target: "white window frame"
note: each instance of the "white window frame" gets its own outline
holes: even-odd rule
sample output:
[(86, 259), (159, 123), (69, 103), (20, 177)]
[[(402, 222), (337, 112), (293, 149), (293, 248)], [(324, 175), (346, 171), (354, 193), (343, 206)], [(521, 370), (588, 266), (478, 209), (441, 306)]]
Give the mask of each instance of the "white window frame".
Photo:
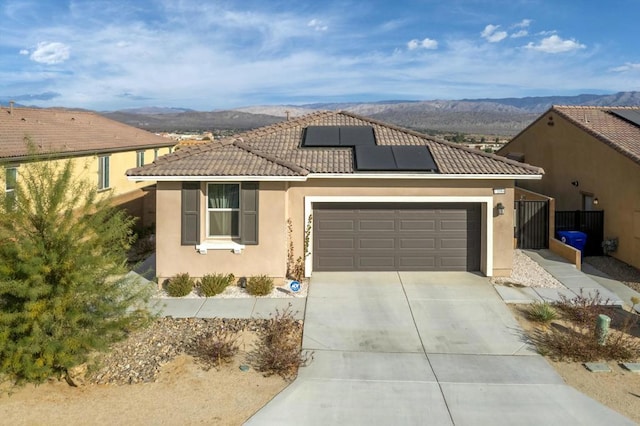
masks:
[[(15, 195), (15, 187), (17, 186), (18, 176), (18, 167), (14, 166), (8, 166), (6, 167), (5, 168), (5, 193), (7, 197), (14, 197)], [(8, 177), (10, 170), (13, 170), (15, 174), (14, 185), (12, 188), (9, 188), (9, 179)]]
[(98, 156), (98, 190), (106, 190), (110, 188), (110, 155), (105, 155), (103, 156)]
[(159, 156), (159, 148), (155, 148), (154, 151), (154, 162)]
[[(241, 186), (240, 182), (207, 182), (206, 187), (206, 236), (207, 239), (224, 239), (228, 240), (240, 238), (241, 232)], [(209, 208), (209, 190), (211, 185), (233, 185), (238, 187), (238, 208)], [(229, 211), (238, 213), (238, 231), (237, 235), (212, 235), (210, 229), (210, 213), (215, 211)]]
[(144, 151), (136, 151), (136, 167), (140, 167), (144, 166)]

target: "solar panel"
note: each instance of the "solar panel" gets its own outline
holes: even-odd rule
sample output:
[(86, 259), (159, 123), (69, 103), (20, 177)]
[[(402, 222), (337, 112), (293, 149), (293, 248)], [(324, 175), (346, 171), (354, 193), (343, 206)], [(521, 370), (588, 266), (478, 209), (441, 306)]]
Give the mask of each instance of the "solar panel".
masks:
[(609, 111), (619, 117), (624, 119), (639, 127), (640, 127), (640, 111), (636, 110), (620, 109), (612, 109)]
[(340, 126), (340, 146), (358, 146), (362, 145), (375, 146), (376, 142), (375, 143), (374, 129), (370, 126)]
[(340, 134), (338, 126), (308, 126), (305, 131), (303, 142), (303, 146), (308, 147), (336, 147), (340, 146)]
[(427, 146), (394, 146), (392, 150), (398, 170), (409, 171), (437, 171), (437, 167)]
[(396, 170), (396, 164), (393, 155), (392, 150), (390, 146), (366, 146), (360, 145), (355, 147), (356, 170), (365, 171), (385, 171)]

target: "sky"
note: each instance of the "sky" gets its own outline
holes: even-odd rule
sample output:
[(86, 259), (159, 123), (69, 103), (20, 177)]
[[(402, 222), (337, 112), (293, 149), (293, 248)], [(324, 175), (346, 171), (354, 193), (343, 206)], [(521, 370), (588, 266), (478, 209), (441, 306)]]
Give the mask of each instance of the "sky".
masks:
[(206, 111), (256, 105), (267, 105), (397, 100), (465, 99), (613, 93), (640, 90), (640, 25), (640, 0), (593, 1), (589, 0), (366, 0), (295, 0), (109, 0), (0, 0), (0, 100), (43, 107), (60, 106), (104, 111), (149, 106), (187, 108)]

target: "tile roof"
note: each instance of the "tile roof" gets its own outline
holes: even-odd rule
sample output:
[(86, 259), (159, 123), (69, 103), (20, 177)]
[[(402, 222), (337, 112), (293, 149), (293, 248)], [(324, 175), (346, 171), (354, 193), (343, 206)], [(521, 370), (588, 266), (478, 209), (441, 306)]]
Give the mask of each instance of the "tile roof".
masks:
[(239, 134), (228, 138), (202, 145), (184, 147), (174, 153), (158, 158), (154, 163), (127, 171), (128, 176), (304, 176), (310, 173), (352, 174), (357, 173), (354, 167), (353, 148), (320, 148), (300, 147), (304, 130), (307, 126), (373, 126), (378, 145), (408, 145), (429, 147), (440, 174), (539, 175), (543, 173), (542, 169), (494, 155), (437, 139), (381, 122), (346, 112), (325, 111), (311, 114)]
[(640, 126), (634, 124), (609, 112), (612, 110), (627, 110), (640, 112), (640, 107), (603, 107), (581, 106), (554, 106), (550, 109), (582, 129), (631, 159), (640, 165)]
[(114, 152), (142, 148), (173, 146), (175, 142), (140, 129), (111, 120), (92, 112), (51, 109), (21, 108), (0, 108), (0, 158), (13, 159), (29, 156), (26, 140), (30, 140), (41, 154), (71, 155), (83, 153)]

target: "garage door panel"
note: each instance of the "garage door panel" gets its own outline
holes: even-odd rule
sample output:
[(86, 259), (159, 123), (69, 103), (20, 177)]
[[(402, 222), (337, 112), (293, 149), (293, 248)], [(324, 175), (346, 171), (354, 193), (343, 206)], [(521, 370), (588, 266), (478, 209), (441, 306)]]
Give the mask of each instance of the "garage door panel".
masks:
[(313, 246), (312, 254), (314, 270), (369, 270), (373, 271), (392, 270), (480, 270), (480, 205), (468, 203), (394, 204), (367, 204), (353, 205), (314, 205)]

